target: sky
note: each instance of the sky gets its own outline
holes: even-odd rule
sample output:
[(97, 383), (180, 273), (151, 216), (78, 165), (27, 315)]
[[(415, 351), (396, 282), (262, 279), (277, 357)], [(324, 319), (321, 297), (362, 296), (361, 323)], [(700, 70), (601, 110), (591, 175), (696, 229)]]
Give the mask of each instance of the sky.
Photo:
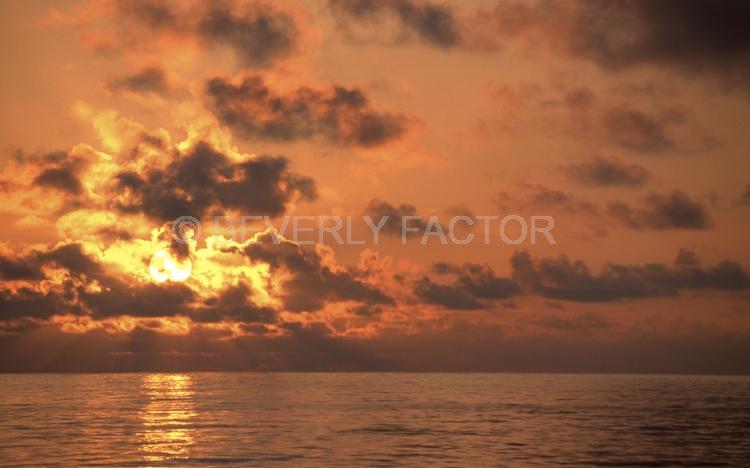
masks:
[[(750, 3), (738, 0), (539, 0), (467, 1), (413, 0), (243, 1), (97, 0), (35, 1), (7, 0), (0, 3), (0, 95), (0, 371), (160, 371), (222, 370), (641, 372), (750, 373), (750, 171), (750, 28)], [(384, 220), (375, 234), (365, 220)]]

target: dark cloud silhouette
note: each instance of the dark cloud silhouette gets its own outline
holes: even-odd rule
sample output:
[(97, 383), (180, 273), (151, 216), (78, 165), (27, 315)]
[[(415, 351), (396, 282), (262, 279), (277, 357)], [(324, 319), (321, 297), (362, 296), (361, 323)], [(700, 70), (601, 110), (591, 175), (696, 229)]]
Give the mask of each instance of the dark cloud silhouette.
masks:
[(212, 3), (205, 16), (200, 19), (197, 30), (200, 36), (205, 39), (228, 45), (233, 49), (238, 57), (245, 65), (258, 67), (267, 65), (281, 57), (289, 55), (296, 49), (299, 33), (298, 28), (291, 16), (283, 12), (275, 11), (267, 5), (263, 6), (252, 3), (244, 14), (238, 15), (235, 10), (223, 7), (216, 3)]
[(413, 290), (415, 294), (419, 299), (428, 304), (437, 305), (447, 309), (458, 310), (474, 310), (486, 308), (481, 302), (462, 286), (458, 285), (450, 285), (438, 284), (426, 277), (415, 282)]
[(596, 157), (588, 161), (578, 164), (574, 164), (567, 167), (567, 172), (570, 178), (582, 184), (594, 186), (615, 186), (634, 187), (641, 186), (645, 183), (649, 176), (648, 171), (641, 166), (633, 164), (627, 164), (615, 159), (609, 159), (601, 157)]
[(35, 166), (39, 168), (39, 172), (32, 182), (35, 186), (50, 188), (72, 195), (78, 195), (82, 193), (83, 189), (80, 179), (80, 175), (87, 166), (87, 161), (83, 158), (59, 151), (45, 154), (40, 157), (28, 156), (19, 153), (16, 160), (20, 163)]
[(533, 372), (728, 373), (747, 374), (750, 370), (750, 361), (747, 357), (748, 337), (735, 334), (691, 334), (687, 336), (640, 334), (636, 336), (615, 336), (607, 340), (582, 338), (573, 340), (566, 336), (514, 336), (506, 334), (501, 327), (484, 324), (466, 325), (459, 329), (436, 329), (418, 334), (394, 332), (364, 339), (332, 335), (319, 324), (287, 326), (285, 336), (269, 336), (265, 333), (233, 338), (217, 339), (217, 333), (204, 329), (194, 329), (183, 336), (139, 328), (127, 335), (108, 333), (101, 329), (79, 334), (66, 333), (49, 324), (26, 324), (23, 333), (0, 333), (0, 370), (7, 372), (163, 372), (263, 370), (288, 371), (380, 371), (455, 372), (478, 371)]
[(369, 216), (374, 224), (379, 223), (382, 218), (387, 216), (388, 218), (383, 225), (380, 232), (401, 236), (403, 232), (405, 221), (408, 228), (418, 228), (420, 231), (425, 229), (425, 223), (420, 219), (411, 218), (409, 219), (403, 219), (408, 216), (418, 216), (416, 207), (409, 204), (402, 204), (395, 206), (385, 201), (373, 198), (364, 210), (365, 215)]
[(363, 281), (363, 273), (354, 268), (346, 268), (335, 271), (323, 264), (323, 260), (317, 252), (302, 249), (292, 242), (278, 238), (274, 242), (274, 234), (269, 231), (257, 237), (255, 241), (245, 247), (244, 254), (254, 261), (261, 261), (270, 265), (273, 272), (285, 272), (282, 296), (285, 309), (291, 311), (313, 311), (322, 309), (328, 301), (355, 301), (370, 305), (395, 305), (394, 299), (378, 288)]
[[(647, 64), (676, 67), (690, 74), (697, 73), (711, 74), (727, 83), (746, 85), (750, 70), (750, 31), (746, 26), (750, 20), (750, 6), (747, 2), (731, 0), (665, 0), (656, 2), (648, 0), (631, 0), (612, 2), (605, 0), (581, 2), (577, 17), (573, 19), (570, 47), (573, 53), (591, 60), (604, 68), (616, 70), (627, 67)], [(630, 31), (626, 38), (619, 35), (622, 31)]]
[(151, 283), (139, 284), (127, 283), (110, 277), (105, 280), (105, 289), (94, 292), (82, 290), (78, 292), (81, 302), (92, 314), (94, 318), (101, 318), (127, 315), (137, 317), (159, 317), (166, 316), (187, 315), (196, 298), (195, 293), (188, 287), (181, 283), (173, 283), (155, 284)]
[[(52, 266), (65, 272), (65, 277), (55, 288), (47, 290), (24, 286), (17, 290), (11, 288), (0, 290), (0, 310), (3, 319), (24, 317), (49, 318), (53, 315), (72, 314), (76, 315), (87, 314), (94, 318), (127, 315), (143, 317), (171, 316), (185, 313), (195, 298), (194, 294), (185, 284), (173, 283), (158, 284), (133, 282), (129, 283), (107, 273), (99, 263), (84, 251), (81, 244), (71, 243), (56, 246), (47, 250), (35, 251), (12, 259), (0, 258), (3, 279), (28, 281), (32, 284), (47, 278), (42, 267)], [(96, 284), (97, 288), (87, 288), (92, 284)]]
[(347, 311), (357, 316), (364, 317), (376, 317), (382, 315), (382, 307), (376, 305), (362, 304), (357, 306), (347, 309)]
[(604, 70), (614, 72), (641, 66), (652, 66), (670, 69), (688, 77), (699, 75), (710, 77), (727, 86), (747, 86), (750, 75), (750, 34), (745, 26), (750, 20), (750, 7), (745, 2), (736, 0), (625, 0), (613, 2), (606, 0), (546, 0), (542, 1), (499, 1), (481, 6), (473, 12), (473, 21), (462, 24), (459, 30), (463, 36), (479, 36), (468, 42), (483, 49), (496, 50), (510, 41), (520, 38), (533, 45), (544, 45), (556, 51), (564, 51), (575, 57), (592, 62)]
[(437, 263), (433, 265), (433, 272), (442, 275), (446, 274), (455, 276), (454, 282), (450, 284), (438, 284), (426, 276), (415, 282), (413, 289), (416, 296), (426, 303), (440, 306), (447, 309), (460, 310), (474, 310), (488, 307), (482, 300), (489, 301), (507, 299), (521, 292), (519, 288), (512, 279), (508, 278), (497, 277), (494, 271), (487, 265), (472, 263), (467, 263), (459, 266), (445, 263)]
[[(27, 317), (48, 319), (55, 315), (86, 315), (96, 319), (119, 316), (150, 317), (186, 316), (199, 323), (213, 323), (228, 321), (248, 324), (278, 323), (277, 310), (271, 307), (257, 305), (253, 299), (253, 289), (245, 281), (226, 286), (214, 295), (201, 299), (187, 284), (174, 282), (156, 283), (124, 280), (110, 273), (77, 243), (70, 243), (17, 256), (0, 256), (0, 276), (5, 281), (23, 281), (19, 287), (0, 287), (0, 321)], [(316, 252), (304, 250), (294, 243), (278, 238), (279, 243), (275, 243), (273, 234), (266, 232), (241, 250), (237, 247), (230, 247), (227, 251), (245, 255), (253, 261), (269, 263), (273, 274), (283, 279), (283, 285), (279, 293), (285, 310), (295, 312), (320, 310), (330, 302), (347, 301), (359, 303), (355, 309), (359, 315), (378, 315), (382, 305), (395, 305), (395, 300), (378, 288), (363, 281), (364, 273), (352, 267), (330, 268)], [(38, 288), (33, 285), (47, 278), (44, 266), (53, 266), (65, 273), (54, 289)]]
[(204, 301), (202, 305), (192, 309), (189, 313), (190, 318), (195, 322), (202, 323), (213, 323), (228, 320), (244, 323), (275, 323), (277, 319), (276, 311), (272, 308), (258, 306), (251, 299), (252, 293), (251, 289), (247, 284), (239, 283), (240, 284), (227, 286), (215, 296)]
[(750, 184), (748, 184), (742, 194), (736, 199), (734, 203), (737, 205), (746, 206), (750, 206)]
[(240, 5), (230, 2), (211, 2), (192, 4), (161, 0), (119, 0), (117, 4), (120, 13), (153, 33), (167, 32), (178, 35), (193, 37), (209, 46), (227, 46), (232, 50), (237, 58), (243, 65), (255, 68), (265, 67), (296, 52), (301, 31), (291, 14), (276, 8), (270, 3), (245, 2)]
[(563, 205), (570, 204), (574, 199), (568, 194), (560, 190), (545, 188), (547, 187), (540, 187), (532, 194), (532, 202), (541, 205)]
[(709, 76), (728, 86), (747, 86), (750, 76), (750, 33), (746, 26), (750, 21), (750, 6), (740, 0), (626, 0), (614, 2), (607, 0), (577, 1), (555, 0), (533, 1), (499, 1), (454, 11), (440, 4), (426, 0), (329, 0), (329, 5), (342, 30), (351, 31), (358, 25), (382, 26), (389, 18), (397, 22), (401, 31), (400, 38), (418, 37), (425, 44), (443, 49), (459, 46), (482, 51), (495, 51), (513, 40), (522, 39), (533, 45), (544, 45), (594, 63), (602, 69), (613, 72), (640, 66), (655, 66), (676, 70), (686, 76), (700, 75)]
[(415, 36), (429, 45), (441, 48), (450, 48), (460, 45), (462, 41), (460, 27), (453, 13), (448, 7), (428, 1), (412, 0), (329, 0), (329, 6), (341, 25), (345, 26), (352, 21), (378, 23), (387, 20), (389, 16), (394, 18), (399, 23), (403, 37)]
[(668, 194), (652, 193), (645, 198), (642, 206), (635, 207), (623, 202), (612, 202), (608, 204), (608, 212), (625, 225), (634, 229), (652, 229), (656, 230), (673, 229), (710, 229), (712, 222), (704, 204), (691, 198), (685, 193), (675, 190)]
[(564, 99), (565, 104), (570, 107), (582, 109), (590, 107), (594, 103), (596, 96), (588, 87), (580, 87), (570, 91), (565, 94)]
[(532, 323), (543, 328), (556, 331), (577, 333), (586, 332), (590, 332), (608, 328), (612, 325), (608, 321), (597, 315), (593, 314), (581, 314), (570, 317), (553, 315), (546, 315), (533, 318)]
[(203, 143), (199, 143), (187, 154), (178, 156), (164, 169), (152, 169), (143, 174), (132, 172), (122, 172), (116, 175), (113, 190), (116, 195), (126, 190), (130, 195), (124, 198), (115, 198), (115, 207), (123, 212), (141, 212), (153, 219), (161, 221), (172, 220), (180, 216), (193, 216), (199, 218), (210, 210), (235, 209), (247, 214), (275, 216), (284, 213), (286, 204), (298, 196), (305, 200), (313, 200), (316, 196), (315, 184), (311, 179), (289, 172), (289, 161), (283, 156), (262, 156), (242, 162), (235, 162)]
[[(750, 278), (745, 270), (738, 263), (727, 260), (708, 268), (701, 267), (694, 253), (686, 251), (681, 251), (673, 267), (656, 263), (641, 265), (632, 265), (608, 264), (597, 274), (592, 273), (584, 262), (578, 261), (572, 262), (565, 255), (557, 259), (543, 259), (535, 260), (526, 252), (516, 253), (511, 260), (513, 272), (512, 277), (526, 292), (538, 294), (551, 299), (588, 302), (605, 302), (627, 299), (676, 295), (680, 290), (691, 289), (740, 290), (750, 288)], [(684, 262), (687, 256), (692, 258), (691, 262)]]
[(684, 115), (680, 113), (669, 113), (663, 116), (652, 116), (639, 110), (627, 108), (616, 108), (608, 111), (604, 116), (603, 122), (608, 137), (614, 144), (629, 150), (642, 153), (659, 153), (674, 148), (675, 142), (669, 135), (667, 130), (670, 125), (678, 123), (684, 119)]
[(571, 213), (584, 212), (591, 214), (598, 212), (598, 206), (590, 202), (586, 199), (568, 192), (540, 185), (526, 185), (531, 190), (526, 200), (520, 200), (507, 192), (499, 192), (496, 199), (504, 211), (516, 209), (518, 203), (532, 207), (547, 210), (562, 211)]
[(79, 194), (82, 190), (81, 184), (74, 170), (69, 166), (57, 168), (44, 169), (34, 180), (35, 185), (53, 188), (74, 195)]
[(14, 257), (10, 256), (0, 256), (0, 274), (3, 280), (21, 280), (34, 281), (43, 279), (44, 275), (41, 270), (43, 266), (49, 264), (91, 277), (95, 277), (101, 274), (101, 267), (83, 251), (81, 245), (76, 243), (58, 245), (47, 250), (22, 253)]
[(165, 72), (161, 67), (155, 66), (143, 68), (143, 69), (133, 74), (113, 79), (107, 82), (106, 86), (111, 91), (129, 91), (135, 93), (152, 93), (162, 95), (169, 93), (170, 89), (169, 81)]
[(223, 78), (215, 78), (208, 81), (206, 91), (210, 106), (217, 118), (245, 139), (259, 139), (281, 141), (305, 140), (319, 138), (338, 144), (369, 147), (383, 144), (401, 137), (407, 129), (407, 121), (404, 116), (376, 111), (372, 107), (366, 95), (360, 89), (335, 86), (325, 89), (315, 89), (308, 87), (300, 87), (284, 95), (271, 89), (260, 75), (246, 76), (238, 86)]

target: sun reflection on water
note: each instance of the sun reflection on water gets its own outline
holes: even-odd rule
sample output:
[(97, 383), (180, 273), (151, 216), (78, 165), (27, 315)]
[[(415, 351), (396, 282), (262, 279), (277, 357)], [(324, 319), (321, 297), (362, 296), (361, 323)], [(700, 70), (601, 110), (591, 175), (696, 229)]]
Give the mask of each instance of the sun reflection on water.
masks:
[(143, 425), (143, 430), (139, 435), (139, 450), (142, 454), (146, 462), (156, 462), (187, 458), (194, 442), (193, 438), (192, 419), (196, 416), (193, 399), (194, 393), (192, 388), (193, 384), (191, 376), (183, 374), (149, 374), (143, 376), (141, 380), (141, 392), (147, 398), (147, 402), (140, 414), (140, 419)]

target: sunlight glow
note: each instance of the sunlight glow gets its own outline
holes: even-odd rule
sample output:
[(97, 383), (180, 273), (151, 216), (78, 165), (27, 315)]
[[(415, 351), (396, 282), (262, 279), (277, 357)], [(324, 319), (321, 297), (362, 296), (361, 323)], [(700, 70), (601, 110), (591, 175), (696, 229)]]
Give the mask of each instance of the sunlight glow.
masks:
[(150, 261), (149, 272), (156, 281), (160, 283), (168, 280), (178, 282), (184, 281), (189, 278), (192, 270), (192, 262), (188, 259), (180, 260), (176, 258), (165, 248), (156, 252)]

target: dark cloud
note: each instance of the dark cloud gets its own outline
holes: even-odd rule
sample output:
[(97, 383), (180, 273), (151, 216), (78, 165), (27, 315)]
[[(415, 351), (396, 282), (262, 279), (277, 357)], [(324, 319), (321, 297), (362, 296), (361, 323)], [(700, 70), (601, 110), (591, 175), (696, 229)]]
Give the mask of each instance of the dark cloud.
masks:
[(740, 0), (625, 0), (613, 2), (608, 0), (545, 0), (541, 1), (499, 1), (491, 5), (483, 5), (474, 11), (473, 21), (461, 26), (461, 33), (478, 35), (477, 44), (485, 49), (494, 50), (515, 39), (521, 38), (534, 45), (544, 44), (557, 52), (561, 50), (571, 55), (591, 62), (605, 70), (615, 72), (641, 66), (669, 68), (689, 77), (695, 75), (709, 76), (726, 85), (746, 87), (750, 76), (750, 33), (745, 25), (750, 21), (750, 6)]
[(627, 164), (617, 160), (600, 157), (596, 157), (583, 163), (570, 165), (567, 170), (568, 175), (574, 180), (582, 184), (596, 186), (616, 186), (633, 187), (642, 186), (649, 177), (648, 171), (641, 166), (633, 164)]
[(579, 108), (581, 109), (590, 107), (595, 102), (595, 94), (587, 87), (579, 87), (566, 93), (564, 97), (564, 101), (567, 106), (574, 108)]
[(579, 196), (561, 190), (538, 185), (526, 185), (531, 191), (527, 200), (520, 200), (506, 192), (500, 192), (497, 196), (497, 200), (503, 211), (517, 209), (517, 204), (526, 205), (535, 208), (540, 208), (545, 210), (562, 211), (572, 213), (584, 212), (591, 214), (598, 212), (598, 206)]
[(659, 153), (675, 147), (675, 142), (669, 135), (667, 130), (670, 125), (678, 123), (684, 119), (684, 115), (680, 113), (669, 113), (663, 116), (653, 116), (635, 109), (625, 108), (616, 108), (608, 111), (604, 116), (603, 122), (608, 136), (612, 143), (629, 150), (642, 153)]
[[(57, 245), (49, 250), (36, 251), (14, 258), (0, 257), (0, 272), (3, 280), (15, 280), (24, 282), (20, 288), (0, 288), (0, 320), (16, 319), (26, 317), (45, 319), (62, 314), (86, 315), (96, 319), (119, 316), (148, 317), (187, 316), (197, 322), (219, 322), (229, 320), (244, 323), (272, 323), (276, 321), (276, 312), (273, 308), (256, 306), (253, 302), (251, 288), (243, 283), (226, 287), (215, 296), (199, 302), (198, 297), (186, 284), (173, 282), (155, 283), (123, 280), (109, 273), (77, 243)], [(57, 276), (56, 287), (48, 289), (32, 287), (37, 282), (48, 279), (44, 270), (45, 266), (55, 267), (65, 272), (62, 281)]]
[(403, 38), (415, 36), (429, 45), (441, 48), (450, 48), (460, 45), (462, 41), (459, 25), (452, 11), (448, 7), (427, 1), (413, 0), (329, 0), (329, 6), (340, 24), (345, 27), (352, 20), (359, 22), (379, 24), (391, 17), (399, 23)]
[(444, 308), (454, 310), (474, 310), (486, 308), (483, 304), (468, 291), (463, 287), (459, 285), (450, 285), (438, 284), (426, 277), (415, 282), (413, 290), (416, 296), (422, 301), (428, 304), (437, 305)]
[(436, 263), (433, 267), (433, 271), (437, 274), (447, 274), (456, 276), (454, 282), (450, 284), (442, 284), (436, 283), (428, 277), (424, 277), (416, 282), (413, 289), (416, 296), (426, 303), (440, 306), (447, 309), (460, 310), (474, 310), (488, 307), (482, 300), (489, 301), (507, 299), (521, 292), (519, 288), (511, 278), (497, 277), (494, 271), (487, 265), (472, 263), (467, 263), (460, 266), (444, 263)]
[(322, 138), (332, 143), (369, 147), (383, 144), (401, 137), (407, 129), (407, 119), (401, 115), (379, 112), (373, 109), (366, 95), (360, 89), (335, 86), (325, 89), (302, 87), (284, 94), (275, 91), (267, 86), (262, 75), (253, 75), (244, 78), (240, 84), (236, 85), (222, 78), (215, 78), (208, 81), (206, 91), (212, 109), (219, 120), (243, 137), (250, 140), (257, 139), (280, 141), (290, 141)]
[(24, 280), (33, 281), (40, 280), (45, 277), (42, 271), (43, 265), (50, 265), (62, 268), (91, 277), (95, 277), (101, 274), (101, 267), (83, 251), (81, 245), (76, 243), (58, 245), (46, 250), (20, 254), (16, 256), (0, 256), (0, 274), (3, 280)]
[(538, 317), (532, 320), (534, 324), (543, 328), (556, 331), (577, 333), (586, 332), (591, 332), (608, 328), (612, 325), (609, 322), (600, 316), (593, 314), (581, 314), (570, 317), (566, 317), (554, 315), (546, 315)]
[(382, 307), (376, 305), (362, 304), (348, 309), (348, 312), (361, 317), (376, 317), (382, 315)]
[(28, 287), (21, 287), (14, 290), (6, 289), (0, 290), (0, 321), (9, 320), (14, 320), (22, 318), (48, 319), (54, 315), (66, 311), (70, 311), (71, 307), (60, 295), (50, 292), (41, 292)]
[(32, 181), (35, 185), (52, 188), (74, 195), (78, 194), (83, 190), (79, 179), (70, 166), (65, 167), (45, 169)]
[(82, 193), (83, 189), (80, 179), (81, 174), (87, 166), (87, 161), (83, 158), (59, 151), (46, 154), (40, 157), (26, 156), (21, 153), (17, 154), (17, 160), (21, 163), (39, 167), (39, 172), (32, 182), (35, 186), (50, 188), (72, 195), (78, 195)]
[[(171, 282), (157, 283), (124, 280), (111, 274), (76, 242), (21, 255), (0, 257), (0, 274), (4, 281), (21, 281), (20, 287), (0, 288), (0, 321), (27, 317), (48, 319), (55, 315), (86, 315), (96, 319), (119, 316), (152, 317), (186, 316), (199, 323), (211, 323), (230, 321), (247, 324), (278, 323), (277, 309), (256, 304), (253, 299), (253, 287), (244, 282), (226, 286), (214, 295), (201, 299), (187, 284)], [(266, 232), (240, 251), (238, 247), (229, 247), (227, 251), (245, 255), (254, 262), (269, 263), (273, 275), (281, 279), (282, 286), (278, 293), (282, 301), (284, 310), (295, 312), (320, 310), (329, 303), (342, 301), (358, 303), (354, 310), (359, 315), (379, 315), (383, 305), (395, 306), (395, 300), (378, 288), (364, 281), (364, 273), (353, 267), (330, 268), (318, 253), (301, 249), (298, 245), (278, 238), (279, 243), (275, 243), (273, 234)], [(56, 286), (52, 288), (38, 288), (33, 285), (47, 279), (46, 265), (63, 271), (56, 273)], [(273, 290), (273, 284), (263, 285)]]
[(289, 161), (281, 156), (262, 156), (242, 162), (235, 162), (201, 142), (187, 154), (178, 156), (164, 169), (152, 169), (143, 174), (132, 172), (122, 172), (115, 176), (114, 194), (126, 192), (130, 195), (123, 198), (115, 198), (115, 207), (123, 212), (141, 212), (153, 219), (161, 221), (172, 220), (180, 216), (193, 216), (199, 218), (210, 210), (234, 209), (246, 214), (276, 216), (284, 213), (286, 204), (298, 196), (305, 200), (313, 200), (316, 196), (315, 184), (311, 179), (289, 172)]
[(418, 216), (416, 207), (409, 204), (402, 204), (395, 206), (385, 201), (373, 198), (364, 210), (365, 215), (369, 216), (374, 224), (378, 224), (382, 218), (387, 216), (388, 218), (383, 225), (380, 232), (401, 236), (403, 234), (404, 224), (405, 221), (408, 228), (417, 228), (424, 231), (425, 226), (424, 222), (420, 219), (411, 218), (407, 220), (403, 219), (408, 216)]
[(143, 68), (143, 69), (131, 75), (126, 76), (113, 79), (107, 82), (107, 88), (111, 91), (129, 91), (135, 93), (151, 93), (163, 95), (167, 94), (170, 90), (170, 86), (169, 81), (165, 72), (161, 67), (155, 66)]
[(120, 0), (116, 3), (121, 13), (134, 17), (141, 21), (146, 25), (153, 28), (176, 27), (180, 21), (177, 11), (174, 10), (174, 3), (164, 0)]
[[(123, 281), (107, 273), (97, 261), (84, 251), (80, 243), (70, 243), (56, 246), (48, 250), (36, 251), (13, 259), (1, 258), (3, 279), (27, 281), (32, 284), (48, 278), (43, 270), (46, 265), (62, 270), (65, 274), (62, 280), (56, 280), (56, 287), (48, 290), (24, 286), (17, 290), (7, 289), (0, 290), (3, 318), (31, 317), (42, 318), (65, 314), (88, 314), (95, 318), (125, 315), (144, 317), (169, 316), (184, 314), (195, 299), (194, 293), (185, 284), (173, 283), (156, 284)], [(95, 284), (92, 288), (86, 287)]]
[(750, 206), (750, 184), (748, 184), (742, 194), (735, 200), (735, 204), (737, 205), (746, 206)]
[(345, 267), (340, 270), (334, 270), (325, 265), (320, 255), (313, 251), (304, 250), (294, 243), (279, 238), (275, 241), (272, 232), (267, 232), (257, 237), (257, 241), (246, 245), (244, 252), (250, 259), (267, 263), (271, 266), (272, 272), (283, 273), (284, 282), (281, 294), (285, 310), (293, 311), (313, 311), (322, 309), (328, 301), (355, 301), (370, 305), (395, 305), (395, 300), (378, 288), (363, 281), (363, 273), (354, 268)]
[(455, 12), (439, 4), (425, 0), (329, 0), (329, 4), (340, 26), (348, 32), (358, 25), (382, 26), (390, 17), (400, 25), (401, 39), (416, 36), (428, 45), (442, 49), (458, 46), (479, 50), (493, 51), (503, 47), (510, 41), (521, 38), (534, 45), (544, 44), (557, 51), (562, 50), (573, 56), (592, 62), (603, 69), (615, 72), (644, 65), (675, 69), (687, 76), (698, 75), (709, 76), (726, 85), (746, 87), (750, 77), (750, 33), (746, 26), (750, 21), (750, 6), (740, 0), (625, 0), (613, 2), (608, 0), (575, 1), (555, 0), (531, 1), (498, 1)]
[[(694, 253), (681, 251), (673, 267), (656, 263), (641, 265), (632, 265), (608, 264), (597, 274), (593, 274), (583, 261), (571, 262), (565, 255), (557, 259), (543, 259), (535, 260), (526, 252), (517, 253), (510, 259), (513, 271), (512, 278), (527, 292), (538, 294), (551, 299), (588, 302), (605, 302), (627, 299), (676, 295), (680, 290), (691, 289), (740, 290), (750, 288), (750, 279), (746, 271), (737, 262), (725, 261), (708, 268), (701, 267)], [(692, 262), (685, 263), (686, 256), (692, 256)]]
[(573, 23), (570, 45), (573, 53), (587, 58), (605, 68), (616, 70), (631, 66), (647, 64), (676, 67), (689, 74), (696, 73), (711, 74), (723, 81), (734, 84), (747, 84), (747, 79), (750, 74), (750, 31), (746, 26), (750, 21), (750, 4), (744, 1), (728, 0), (629, 0), (614, 2), (603, 0), (582, 2)]
[(563, 205), (570, 204), (574, 199), (568, 194), (562, 191), (554, 189), (550, 189), (545, 187), (539, 187), (532, 196), (532, 202), (537, 204), (549, 206), (550, 205)]
[(625, 202), (612, 202), (608, 204), (608, 212), (625, 225), (634, 229), (652, 229), (656, 230), (671, 229), (708, 229), (712, 226), (712, 222), (704, 204), (699, 201), (691, 199), (688, 195), (676, 190), (668, 194), (652, 193), (645, 198), (642, 206), (635, 208)]
[(207, 299), (202, 305), (190, 311), (189, 315), (192, 320), (200, 323), (209, 322), (220, 322), (226, 320), (244, 323), (273, 323), (277, 321), (276, 311), (272, 308), (258, 306), (251, 300), (252, 292), (250, 287), (245, 283), (224, 288), (217, 296)]
[(196, 299), (195, 293), (184, 284), (167, 282), (162, 284), (147, 283), (143, 284), (133, 284), (111, 278), (107, 278), (104, 284), (105, 288), (97, 292), (79, 291), (80, 301), (95, 318), (101, 318), (127, 315), (137, 317), (157, 317), (183, 315), (188, 315), (191, 306)]
[(275, 11), (267, 5), (249, 4), (244, 14), (238, 14), (235, 10), (222, 6), (218, 3), (212, 3), (206, 14), (199, 20), (197, 31), (200, 36), (205, 39), (230, 46), (242, 63), (248, 66), (259, 67), (266, 66), (279, 58), (290, 55), (296, 48), (299, 34), (298, 27), (291, 16), (279, 11)]
[(217, 339), (217, 333), (204, 329), (194, 329), (183, 336), (139, 328), (130, 334), (112, 334), (100, 329), (80, 334), (65, 333), (48, 324), (30, 324), (20, 333), (0, 333), (0, 371), (9, 372), (178, 372), (217, 370), (331, 371), (498, 372), (590, 372), (747, 374), (750, 370), (750, 361), (747, 356), (748, 336), (735, 334), (715, 334), (615, 336), (607, 340), (583, 337), (572, 341), (569, 336), (514, 336), (506, 334), (501, 327), (483, 324), (414, 333), (388, 333), (364, 339), (331, 335), (319, 324), (288, 326), (284, 336), (268, 336), (264, 333), (233, 338)]
[(234, 2), (208, 2), (191, 5), (174, 1), (154, 0), (118, 0), (119, 12), (154, 33), (166, 32), (182, 36), (194, 37), (209, 46), (227, 46), (232, 50), (237, 58), (243, 65), (255, 68), (265, 67), (296, 52), (299, 40), (300, 29), (291, 14), (276, 8), (271, 3), (247, 2), (237, 6)]

